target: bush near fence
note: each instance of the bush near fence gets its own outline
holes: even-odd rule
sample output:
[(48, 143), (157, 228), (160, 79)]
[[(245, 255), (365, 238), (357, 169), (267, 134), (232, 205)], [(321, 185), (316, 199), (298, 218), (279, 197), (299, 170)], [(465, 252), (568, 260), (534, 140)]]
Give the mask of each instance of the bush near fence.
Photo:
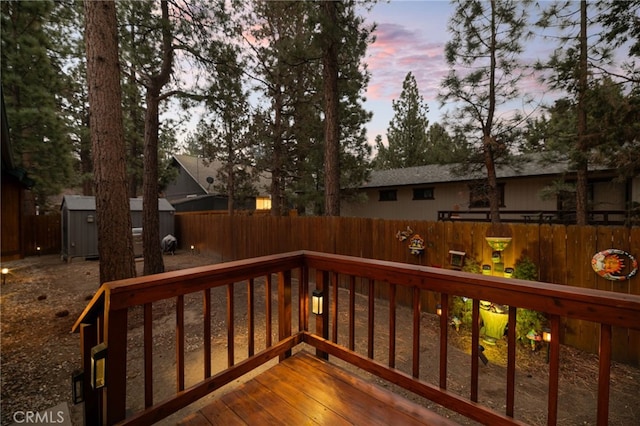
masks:
[[(210, 255), (217, 261), (227, 261), (298, 250), (309, 250), (429, 266), (449, 268), (449, 250), (462, 251), (479, 262), (490, 264), (492, 251), (484, 239), (489, 223), (416, 221), (337, 217), (313, 217), (231, 216), (199, 212), (176, 214), (176, 234), (181, 249), (189, 250), (193, 244), (195, 253)], [(597, 252), (610, 248), (622, 249), (640, 258), (640, 227), (631, 227), (519, 224), (510, 224), (513, 240), (503, 253), (505, 267), (513, 266), (520, 256), (525, 255), (532, 259), (539, 268), (539, 281), (632, 294), (640, 294), (640, 275), (624, 281), (610, 281), (597, 276), (591, 268), (591, 257)], [(566, 321), (562, 326), (561, 343), (597, 354), (599, 333), (596, 324), (583, 321)], [(613, 355), (615, 360), (638, 365), (640, 361), (640, 332), (621, 328), (613, 328)], [(401, 241), (395, 236), (408, 228), (425, 238), (425, 252), (418, 256), (411, 254), (406, 241)], [(426, 311), (435, 312), (438, 295), (424, 294), (422, 304)], [(410, 303), (411, 294), (398, 294), (398, 302)], [(376, 286), (379, 297), (386, 297), (385, 286)], [(366, 294), (368, 286), (360, 282), (360, 290)]]

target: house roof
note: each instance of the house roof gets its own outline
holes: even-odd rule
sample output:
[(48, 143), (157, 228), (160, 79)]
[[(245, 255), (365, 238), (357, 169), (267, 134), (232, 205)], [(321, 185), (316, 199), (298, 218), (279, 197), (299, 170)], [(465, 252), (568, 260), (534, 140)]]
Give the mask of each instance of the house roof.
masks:
[[(372, 171), (368, 182), (364, 183), (360, 188), (371, 188), (442, 183), (451, 182), (462, 182), (486, 178), (486, 174), (483, 170), (461, 174), (455, 171), (461, 164), (434, 164), (421, 166), (397, 169), (377, 170)], [(502, 165), (497, 167), (496, 171), (498, 179), (505, 178), (559, 175), (569, 172), (569, 168), (567, 162), (558, 162), (551, 164), (542, 161), (540, 155), (530, 155), (519, 158), (522, 160), (515, 166)]]
[[(175, 160), (193, 179), (207, 194), (214, 194), (215, 192), (212, 185), (207, 180), (208, 177), (215, 179), (218, 172), (223, 166), (223, 163), (217, 160), (209, 161), (201, 157), (186, 155), (173, 155)], [(260, 196), (269, 196), (269, 188), (271, 181), (270, 177), (264, 176), (260, 173), (256, 188)]]
[[(95, 196), (70, 195), (64, 195), (61, 207), (66, 205), (67, 209), (73, 211), (92, 211), (96, 209)], [(130, 198), (130, 211), (143, 211), (143, 198)], [(158, 200), (159, 211), (175, 211), (175, 209), (166, 199), (162, 198)]]

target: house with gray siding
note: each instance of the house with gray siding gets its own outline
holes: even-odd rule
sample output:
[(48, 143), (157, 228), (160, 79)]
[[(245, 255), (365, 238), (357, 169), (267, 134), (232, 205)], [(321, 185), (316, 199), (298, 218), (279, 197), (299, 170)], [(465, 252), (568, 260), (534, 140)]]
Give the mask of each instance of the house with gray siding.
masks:
[[(175, 180), (169, 183), (163, 192), (164, 196), (174, 207), (178, 212), (216, 210), (221, 211), (228, 210), (227, 193), (222, 193), (217, 190), (216, 179), (224, 164), (216, 160), (208, 161), (201, 157), (186, 155), (173, 155), (172, 165), (177, 171), (177, 176)], [(269, 210), (271, 205), (269, 191), (270, 179), (261, 175), (254, 186), (258, 195), (249, 201), (250, 205), (236, 207), (252, 210)]]
[[(486, 217), (489, 208), (486, 190), (484, 171), (460, 174), (458, 165), (435, 165), (373, 171), (369, 180), (359, 188), (365, 196), (363, 202), (343, 202), (340, 215), (345, 216), (411, 220), (436, 220), (443, 218), (442, 212), (448, 212), (447, 219), (453, 211), (466, 212), (468, 218), (474, 212), (478, 213), (478, 218)], [(496, 169), (502, 211), (516, 211), (513, 220), (526, 218), (540, 212), (560, 212), (570, 216), (571, 210), (575, 213), (575, 204), (571, 202), (571, 193), (549, 191), (558, 182), (575, 183), (575, 173), (569, 171), (565, 163), (548, 164), (540, 162), (537, 157), (530, 157), (518, 166), (501, 166)], [(615, 170), (599, 167), (589, 172), (589, 204), (591, 212), (626, 211), (635, 203), (640, 203), (640, 177), (636, 176), (619, 182)]]

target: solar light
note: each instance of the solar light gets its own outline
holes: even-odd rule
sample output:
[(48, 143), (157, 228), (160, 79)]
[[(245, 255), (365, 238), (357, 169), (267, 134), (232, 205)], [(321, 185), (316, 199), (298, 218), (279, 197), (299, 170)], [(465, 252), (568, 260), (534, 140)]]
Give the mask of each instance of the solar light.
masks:
[(190, 246), (191, 254), (193, 255), (195, 252), (195, 246), (193, 244)]
[(84, 370), (77, 370), (72, 373), (72, 387), (73, 403), (76, 404), (82, 403), (84, 400)]
[(5, 267), (1, 269), (2, 279), (2, 284), (4, 285), (6, 282), (6, 276), (8, 275), (9, 271), (9, 269)]
[(436, 307), (436, 314), (439, 316), (443, 315), (442, 314), (442, 308), (441, 304), (437, 304)]
[(543, 333), (543, 340), (548, 343), (547, 344), (547, 351), (546, 362), (549, 363), (550, 349), (550, 344), (552, 336), (551, 331), (549, 328), (544, 328)]
[(106, 384), (106, 366), (107, 348), (106, 344), (102, 343), (91, 349), (91, 382), (93, 389), (98, 389), (104, 387)]
[(314, 290), (312, 296), (312, 312), (316, 315), (322, 315), (323, 313), (323, 295), (321, 291), (319, 290)]

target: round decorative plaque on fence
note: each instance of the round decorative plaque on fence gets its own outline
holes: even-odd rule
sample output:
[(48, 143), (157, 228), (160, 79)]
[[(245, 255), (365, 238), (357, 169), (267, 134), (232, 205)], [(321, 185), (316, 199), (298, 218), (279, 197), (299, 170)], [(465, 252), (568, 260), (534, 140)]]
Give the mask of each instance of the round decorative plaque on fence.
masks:
[[(631, 254), (625, 251), (617, 249), (609, 249), (596, 253), (592, 258), (591, 263), (593, 270), (602, 277), (609, 280), (616, 281), (628, 280), (636, 274), (638, 269), (638, 262)], [(628, 263), (630, 271), (626, 274), (622, 273), (625, 268), (625, 261), (624, 257)]]

